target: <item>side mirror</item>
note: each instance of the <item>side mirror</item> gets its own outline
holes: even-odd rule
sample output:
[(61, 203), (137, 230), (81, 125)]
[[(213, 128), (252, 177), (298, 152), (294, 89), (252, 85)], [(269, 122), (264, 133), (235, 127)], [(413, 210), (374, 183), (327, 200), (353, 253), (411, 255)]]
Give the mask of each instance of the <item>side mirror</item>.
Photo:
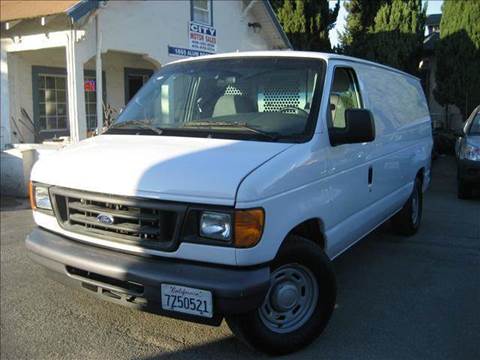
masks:
[(375, 126), (372, 113), (368, 110), (364, 109), (347, 109), (345, 112), (345, 128), (332, 128), (330, 132), (330, 137), (332, 146), (335, 146), (343, 144), (371, 142), (375, 139)]

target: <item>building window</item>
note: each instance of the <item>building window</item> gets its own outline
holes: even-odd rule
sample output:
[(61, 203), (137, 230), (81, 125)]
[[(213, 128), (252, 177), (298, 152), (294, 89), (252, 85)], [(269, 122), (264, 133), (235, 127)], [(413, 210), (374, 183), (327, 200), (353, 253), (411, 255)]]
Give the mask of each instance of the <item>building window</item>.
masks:
[[(68, 97), (67, 92), (67, 71), (63, 68), (36, 66), (32, 66), (33, 119), (35, 135), (35, 141), (39, 142), (49, 139), (69, 135)], [(89, 70), (84, 70), (84, 87), (86, 123), (88, 130), (93, 130), (97, 127), (96, 104), (96, 93), (97, 87), (95, 71)], [(104, 102), (106, 97), (106, 78), (103, 72), (103, 96)]]
[[(66, 75), (59, 75), (39, 74), (39, 131), (55, 131), (68, 129), (68, 108), (66, 84)], [(90, 130), (97, 128), (96, 103), (96, 84), (95, 77), (89, 76), (85, 76), (85, 83), (84, 81), (87, 128)]]
[(191, 17), (192, 21), (209, 25), (212, 25), (212, 0), (191, 0)]
[(50, 131), (57, 130), (66, 130), (68, 121), (67, 95), (66, 86), (66, 76), (59, 75), (39, 74), (38, 84), (39, 96), (39, 131), (46, 130)]

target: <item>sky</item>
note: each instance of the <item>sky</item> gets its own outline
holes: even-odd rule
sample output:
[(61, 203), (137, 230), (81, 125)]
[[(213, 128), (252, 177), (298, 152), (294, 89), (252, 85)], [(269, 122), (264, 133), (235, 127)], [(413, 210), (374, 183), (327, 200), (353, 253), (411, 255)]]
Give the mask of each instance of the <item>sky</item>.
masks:
[[(344, 4), (345, 0), (341, 0), (340, 10), (338, 15), (336, 25), (329, 33), (330, 40), (332, 44), (332, 47), (338, 45), (339, 41), (338, 36), (338, 32), (342, 33), (344, 29), (345, 23), (345, 19), (347, 15), (347, 11), (345, 9)], [(437, 13), (441, 13), (441, 6), (444, 0), (429, 0), (427, 7), (427, 15)], [(329, 0), (330, 7), (334, 7), (336, 3), (336, 0)], [(425, 0), (422, 2), (425, 4)]]

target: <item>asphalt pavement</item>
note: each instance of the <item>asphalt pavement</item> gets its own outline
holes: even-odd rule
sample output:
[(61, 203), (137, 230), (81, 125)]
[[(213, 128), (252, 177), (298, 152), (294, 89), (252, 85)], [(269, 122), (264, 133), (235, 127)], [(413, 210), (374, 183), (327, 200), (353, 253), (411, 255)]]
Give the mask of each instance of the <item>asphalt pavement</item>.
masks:
[[(453, 158), (443, 157), (434, 161), (432, 185), (425, 198), (423, 223), (418, 234), (410, 238), (403, 238), (393, 234), (388, 222), (334, 261), (338, 284), (337, 305), (330, 323), (321, 337), (304, 351), (284, 357), (294, 359), (436, 359), (480, 359), (480, 197), (470, 200), (456, 199), (455, 163)], [(35, 225), (26, 201), (3, 198), (1, 214), (1, 359), (220, 359), (224, 360), (265, 357), (250, 350), (234, 338), (224, 322), (219, 328), (198, 325), (139, 312), (97, 299), (84, 292), (68, 288), (45, 277), (42, 269), (28, 259), (23, 240)]]

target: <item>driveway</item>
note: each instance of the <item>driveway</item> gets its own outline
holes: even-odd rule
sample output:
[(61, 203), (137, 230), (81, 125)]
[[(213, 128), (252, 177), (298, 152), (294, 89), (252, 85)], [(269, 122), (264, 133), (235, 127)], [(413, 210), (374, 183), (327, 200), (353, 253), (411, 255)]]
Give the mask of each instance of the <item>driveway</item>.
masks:
[[(453, 158), (439, 158), (434, 164), (432, 186), (425, 198), (423, 224), (418, 234), (410, 238), (403, 238), (392, 234), (389, 224), (384, 225), (359, 243), (334, 262), (338, 283), (337, 306), (330, 323), (322, 336), (308, 348), (285, 358), (300, 359), (480, 359), (480, 198), (467, 201), (456, 199), (455, 164)], [(218, 328), (197, 325), (135, 311), (113, 304), (97, 300), (86, 293), (71, 290), (45, 277), (41, 268), (28, 260), (24, 246), (24, 239), (34, 226), (30, 212), (23, 203), (14, 199), (3, 199), (1, 215), (1, 359), (153, 359), (157, 358), (188, 359), (218, 358), (223, 360), (264, 357), (249, 350), (234, 338), (225, 324)]]

